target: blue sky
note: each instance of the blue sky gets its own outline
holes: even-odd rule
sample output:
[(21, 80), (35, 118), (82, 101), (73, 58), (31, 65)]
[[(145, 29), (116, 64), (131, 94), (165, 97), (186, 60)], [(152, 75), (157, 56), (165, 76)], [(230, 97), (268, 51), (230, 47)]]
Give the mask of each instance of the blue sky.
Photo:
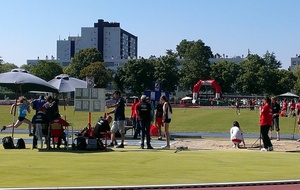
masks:
[(211, 47), (213, 53), (225, 54), (229, 57), (247, 55), (248, 48), (254, 54), (261, 56), (267, 52), (274, 52), (277, 59), (282, 62), (282, 68), (287, 69), (290, 64), (290, 58), (300, 53), (300, 26), (299, 22), (300, 14), (300, 0), (147, 0), (42, 0), (1, 0), (0, 13), (0, 55), (5, 62), (14, 63), (19, 66), (26, 64), (27, 59), (45, 58), (46, 55), (56, 57), (56, 40), (61, 39), (67, 39), (69, 35), (74, 36), (81, 35), (81, 27), (91, 27), (99, 18), (111, 22), (120, 22), (121, 28), (139, 37), (138, 38), (138, 55), (147, 58), (151, 55), (159, 56), (164, 55), (167, 49), (176, 50), (176, 46), (184, 39), (191, 40), (202, 40), (206, 45)]

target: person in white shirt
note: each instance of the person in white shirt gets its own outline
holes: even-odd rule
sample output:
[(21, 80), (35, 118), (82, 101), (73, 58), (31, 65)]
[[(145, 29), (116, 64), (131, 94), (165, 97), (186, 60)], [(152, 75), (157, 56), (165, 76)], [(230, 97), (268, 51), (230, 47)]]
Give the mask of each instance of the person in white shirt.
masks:
[(233, 127), (231, 127), (230, 132), (230, 140), (234, 143), (233, 148), (240, 148), (240, 143), (242, 142), (245, 148), (245, 141), (244, 143), (243, 133), (238, 122), (236, 121), (233, 122)]

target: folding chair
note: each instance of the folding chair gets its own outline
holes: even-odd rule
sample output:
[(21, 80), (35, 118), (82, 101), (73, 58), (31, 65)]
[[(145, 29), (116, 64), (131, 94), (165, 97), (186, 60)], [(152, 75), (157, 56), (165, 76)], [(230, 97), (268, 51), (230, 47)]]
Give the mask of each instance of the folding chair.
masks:
[(109, 138), (110, 140), (110, 132), (100, 132), (100, 135), (103, 137), (99, 139), (101, 140), (102, 138), (104, 141), (103, 146), (104, 144), (104, 149), (107, 150), (107, 144), (108, 146), (107, 141)]
[[(63, 125), (59, 123), (54, 123), (50, 124), (50, 133), (52, 141), (53, 147), (54, 149), (55, 147), (55, 138), (57, 138), (57, 142), (62, 140), (65, 135)], [(65, 148), (67, 148), (67, 142), (65, 142)]]

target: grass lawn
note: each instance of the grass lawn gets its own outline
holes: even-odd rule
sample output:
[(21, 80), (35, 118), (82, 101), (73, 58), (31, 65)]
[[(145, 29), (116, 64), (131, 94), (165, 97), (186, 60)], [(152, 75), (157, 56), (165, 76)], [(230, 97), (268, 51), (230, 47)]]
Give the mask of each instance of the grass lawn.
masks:
[(158, 184), (191, 184), (198, 183), (231, 182), (258, 181), (299, 179), (299, 173), (300, 167), (297, 163), (299, 159), (299, 153), (265, 152), (246, 150), (213, 150), (185, 151), (174, 153), (174, 150), (139, 150), (134, 147), (127, 147), (123, 150), (118, 150), (106, 152), (54, 152), (40, 151), (28, 149), (18, 150), (0, 150), (1, 158), (1, 169), (5, 171), (5, 175), (1, 175), (1, 183), (0, 187), (51, 187), (74, 186), (114, 186), (135, 185)]
[[(170, 125), (170, 132), (221, 132), (228, 133), (232, 125), (233, 121), (237, 120), (240, 124), (242, 129), (245, 133), (259, 133), (259, 111), (251, 111), (248, 109), (241, 109), (241, 115), (237, 115), (235, 112), (235, 108), (212, 108), (214, 109), (206, 108), (174, 108), (172, 116), (172, 121)], [(87, 125), (88, 121), (88, 112), (74, 112), (73, 107), (66, 107), (65, 111), (63, 107), (60, 107), (60, 113), (73, 125), (75, 130), (79, 130), (83, 128)], [(292, 134), (294, 130), (294, 126), (296, 122), (295, 118), (282, 118), (281, 116), (280, 121), (281, 134)], [(9, 114), (10, 106), (0, 106), (1, 123), (0, 125), (12, 124), (13, 116)], [(92, 112), (92, 121), (91, 123), (93, 127), (99, 117), (105, 114), (102, 112)], [(130, 107), (126, 107), (126, 117), (130, 117), (131, 112)], [(31, 119), (34, 113), (34, 111), (27, 116), (27, 118)], [(27, 125), (22, 125), (18, 128), (23, 129), (27, 129)], [(296, 124), (296, 134), (298, 134), (298, 127)]]
[[(0, 147), (1, 163), (2, 174), (0, 180), (0, 187), (51, 187), (74, 186), (113, 186), (159, 184), (181, 184), (223, 182), (263, 181), (274, 180), (286, 180), (299, 179), (299, 153), (273, 152), (262, 152), (254, 150), (192, 150), (182, 151), (175, 154), (173, 150), (140, 150), (135, 147), (127, 147), (123, 149), (114, 149), (114, 151), (102, 152), (57, 151), (31, 150), (27, 144), (28, 149), (18, 150), (6, 150)], [(188, 108), (175, 108), (172, 117), (171, 132), (221, 132), (228, 133), (233, 121), (237, 119), (246, 133), (258, 133), (259, 127), (259, 115), (258, 111), (242, 110), (240, 115), (235, 115), (235, 109), (224, 108), (220, 109)], [(74, 129), (80, 129), (86, 126), (88, 113), (82, 112), (74, 112), (70, 106), (66, 110), (60, 109), (62, 114), (67, 116), (67, 120), (74, 125)], [(280, 118), (281, 132), (285, 134), (293, 133), (295, 118)], [(0, 112), (2, 124), (8, 124), (12, 122), (12, 117), (9, 113), (9, 106), (1, 106)], [(92, 126), (96, 121), (104, 113), (92, 113)], [(126, 109), (126, 115), (130, 116), (130, 108)], [(19, 128), (26, 129), (27, 125), (23, 125)], [(30, 114), (28, 119), (34, 115)]]

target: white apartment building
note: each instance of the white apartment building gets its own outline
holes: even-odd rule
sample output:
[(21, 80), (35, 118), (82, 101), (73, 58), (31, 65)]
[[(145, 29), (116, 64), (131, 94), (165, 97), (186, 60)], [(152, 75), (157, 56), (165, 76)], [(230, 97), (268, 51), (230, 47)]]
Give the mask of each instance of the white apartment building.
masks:
[(291, 66), (289, 68), (291, 71), (295, 69), (296, 67), (300, 65), (300, 56), (296, 55), (296, 57), (292, 57), (291, 60)]
[[(120, 28), (120, 23), (110, 23), (103, 20), (99, 19), (97, 23), (94, 23), (94, 27), (81, 27), (81, 36), (69, 36), (68, 39), (58, 40), (57, 43), (57, 59), (51, 59), (51, 61), (55, 61), (60, 63), (63, 67), (69, 65), (74, 55), (82, 49), (89, 48), (95, 48), (99, 50), (102, 55), (104, 62), (113, 63), (118, 60), (116, 64), (112, 64), (117, 67), (121, 62), (121, 65), (125, 63), (127, 59), (133, 58), (137, 57), (137, 43), (138, 38), (132, 34)], [(38, 62), (38, 60), (27, 60), (27, 65), (36, 65)]]

